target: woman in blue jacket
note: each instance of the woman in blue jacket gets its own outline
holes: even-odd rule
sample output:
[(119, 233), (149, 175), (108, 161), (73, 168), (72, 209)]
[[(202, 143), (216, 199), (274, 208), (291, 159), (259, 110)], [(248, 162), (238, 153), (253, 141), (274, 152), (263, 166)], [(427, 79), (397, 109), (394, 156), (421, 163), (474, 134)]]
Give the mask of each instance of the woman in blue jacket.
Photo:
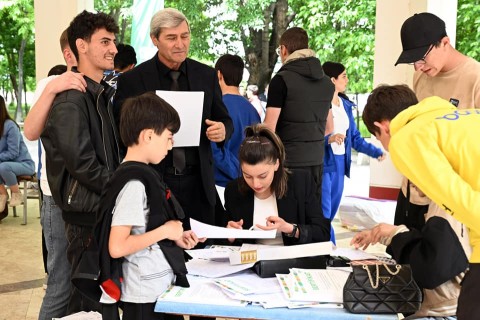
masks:
[(12, 196), (10, 202), (10, 206), (16, 206), (22, 204), (22, 198), (16, 177), (20, 175), (33, 175), (35, 171), (35, 165), (24, 142), (19, 128), (16, 122), (10, 116), (7, 110), (4, 98), (0, 95), (0, 220), (6, 217), (7, 211), (4, 211), (8, 198), (8, 194), (5, 185), (10, 188)]
[[(351, 149), (353, 148), (357, 151), (368, 155), (381, 161), (385, 158), (385, 154), (381, 149), (366, 141), (359, 133), (353, 116), (352, 107), (356, 105), (348, 99), (344, 92), (348, 83), (348, 79), (345, 68), (342, 64), (333, 62), (325, 62), (322, 67), (326, 75), (330, 77), (335, 86), (335, 90), (332, 101), (332, 111), (334, 128), (333, 132), (325, 137), (325, 147), (324, 164), (322, 184), (322, 207), (324, 216), (332, 221), (339, 207), (344, 187), (344, 176), (350, 177), (351, 155)], [(331, 232), (331, 240), (335, 243), (334, 231), (332, 227)]]

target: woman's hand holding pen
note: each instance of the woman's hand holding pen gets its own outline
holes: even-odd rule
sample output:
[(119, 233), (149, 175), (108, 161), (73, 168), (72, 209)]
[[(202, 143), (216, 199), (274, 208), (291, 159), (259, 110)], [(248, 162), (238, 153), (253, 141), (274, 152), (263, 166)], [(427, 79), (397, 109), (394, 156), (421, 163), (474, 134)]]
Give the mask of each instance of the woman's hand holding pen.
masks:
[[(243, 219), (238, 220), (240, 221), (228, 221), (227, 226), (227, 228), (242, 229), (243, 223)], [(228, 238), (228, 241), (232, 243), (235, 241), (235, 238)]]

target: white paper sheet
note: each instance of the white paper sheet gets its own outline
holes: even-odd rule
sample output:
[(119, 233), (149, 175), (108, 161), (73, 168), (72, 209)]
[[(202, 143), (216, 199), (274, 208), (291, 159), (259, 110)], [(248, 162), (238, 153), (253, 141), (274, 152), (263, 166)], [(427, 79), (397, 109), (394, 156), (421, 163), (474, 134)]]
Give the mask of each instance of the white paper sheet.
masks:
[(294, 258), (307, 257), (321, 255), (329, 255), (332, 251), (333, 243), (329, 241), (328, 242), (324, 242), (287, 246), (270, 246), (251, 244), (243, 244), (240, 251), (230, 253), (230, 264), (238, 264), (246, 262), (252, 262), (264, 260), (289, 259)]
[(348, 248), (341, 248), (337, 247), (332, 251), (331, 255), (334, 256), (340, 256), (345, 257), (353, 261), (354, 260), (364, 260), (373, 259), (378, 260), (377, 256), (374, 255), (370, 253), (368, 253), (360, 249)]
[(214, 226), (203, 223), (191, 218), (190, 219), (191, 230), (196, 234), (199, 239), (204, 237), (212, 239), (226, 239), (230, 238), (241, 239), (271, 239), (275, 238), (276, 234), (276, 230), (265, 231), (263, 230), (244, 230), (228, 228)]
[(184, 250), (194, 259), (202, 259), (216, 261), (229, 261), (229, 254), (232, 252), (237, 251), (241, 248), (238, 246), (226, 246), (214, 245), (209, 248), (203, 249)]
[(180, 91), (163, 91), (159, 90), (155, 93), (170, 104), (178, 113), (180, 118), (181, 124), (180, 130), (174, 135), (174, 147), (178, 147), (199, 146), (201, 130), (204, 96), (204, 92)]
[(249, 264), (237, 265), (230, 265), (229, 261), (223, 262), (212, 261), (200, 259), (192, 259), (185, 264), (190, 275), (196, 275), (211, 278), (216, 278), (225, 276), (230, 275), (249, 268), (253, 266), (253, 263)]

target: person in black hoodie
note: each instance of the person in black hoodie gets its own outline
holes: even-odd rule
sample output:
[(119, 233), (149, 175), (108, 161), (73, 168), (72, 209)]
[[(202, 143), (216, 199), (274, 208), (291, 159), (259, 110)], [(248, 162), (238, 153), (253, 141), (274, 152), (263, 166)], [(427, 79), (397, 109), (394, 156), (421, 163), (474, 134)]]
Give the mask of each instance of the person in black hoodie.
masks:
[(316, 192), (318, 199), (321, 199), (321, 191), (324, 153), (324, 140), (328, 116), (334, 91), (334, 87), (328, 76), (324, 74), (320, 61), (313, 50), (308, 49), (308, 36), (305, 30), (297, 27), (293, 27), (285, 31), (280, 38), (280, 45), (276, 50), (281, 59), (283, 66), (270, 82), (266, 114), (264, 122), (270, 129), (278, 134), (285, 146), (286, 152), (286, 166), (291, 169), (302, 169), (308, 171), (312, 174), (317, 186)]

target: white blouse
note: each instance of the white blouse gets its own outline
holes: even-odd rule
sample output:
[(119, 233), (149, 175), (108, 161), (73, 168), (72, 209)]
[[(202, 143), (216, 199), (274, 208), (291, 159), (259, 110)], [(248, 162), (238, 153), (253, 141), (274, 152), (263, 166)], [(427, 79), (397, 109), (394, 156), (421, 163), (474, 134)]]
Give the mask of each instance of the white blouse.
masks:
[[(253, 226), (255, 227), (256, 224), (266, 226), (266, 221), (267, 217), (272, 216), (278, 216), (278, 211), (276, 198), (274, 193), (268, 198), (264, 199), (260, 199), (254, 196), (254, 205)], [(269, 245), (283, 245), (283, 240), (281, 232), (277, 229), (276, 237), (273, 239), (257, 239), (256, 243), (260, 244)]]
[[(339, 98), (339, 105), (332, 104), (332, 112), (334, 125), (334, 129), (333, 134), (341, 133), (341, 134), (345, 135), (349, 127), (349, 119), (344, 107), (342, 99)], [(337, 155), (345, 155), (345, 143), (339, 144), (333, 141), (330, 145), (334, 154)]]

